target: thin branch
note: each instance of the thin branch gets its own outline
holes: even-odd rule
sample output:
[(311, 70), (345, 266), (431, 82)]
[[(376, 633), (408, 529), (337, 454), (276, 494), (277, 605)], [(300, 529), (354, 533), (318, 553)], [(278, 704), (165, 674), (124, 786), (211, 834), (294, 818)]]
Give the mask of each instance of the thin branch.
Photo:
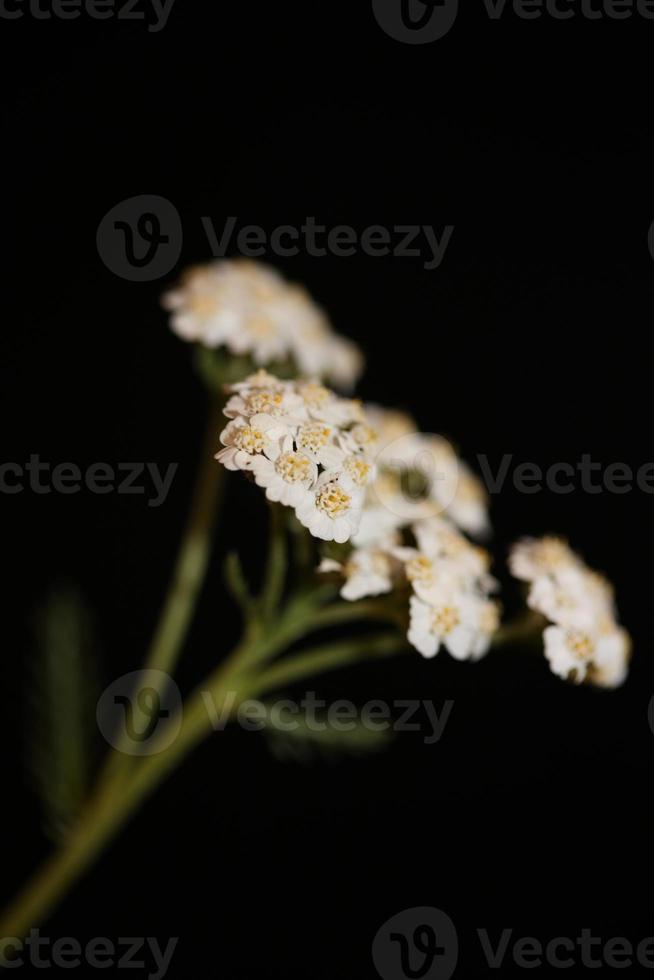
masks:
[(407, 643), (405, 636), (394, 633), (383, 633), (352, 640), (318, 646), (289, 657), (276, 663), (263, 672), (257, 680), (257, 684), (264, 693), (311, 676), (372, 659), (379, 659), (392, 656), (406, 649)]
[(261, 598), (261, 613), (265, 621), (276, 617), (283, 594), (286, 580), (287, 566), (287, 550), (283, 511), (281, 506), (272, 503), (270, 507), (270, 528), (267, 560), (265, 578)]
[(227, 587), (241, 609), (246, 619), (252, 612), (254, 600), (245, 577), (240, 557), (237, 552), (233, 551), (226, 556), (224, 567), (224, 576)]

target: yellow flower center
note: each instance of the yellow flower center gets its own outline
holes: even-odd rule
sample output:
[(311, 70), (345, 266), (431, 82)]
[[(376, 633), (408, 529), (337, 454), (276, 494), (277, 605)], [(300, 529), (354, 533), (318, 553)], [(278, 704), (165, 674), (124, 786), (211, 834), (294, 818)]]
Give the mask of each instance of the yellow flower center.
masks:
[(351, 501), (351, 497), (339, 486), (335, 483), (329, 483), (316, 495), (316, 504), (317, 508), (328, 514), (331, 518), (335, 518), (345, 513), (350, 509)]
[(569, 650), (582, 660), (590, 660), (594, 652), (594, 643), (588, 635), (576, 630), (569, 630), (566, 636), (566, 642)]
[(363, 422), (365, 418), (365, 413), (363, 403), (360, 399), (348, 399), (343, 400), (343, 404), (347, 406), (350, 417), (360, 422)]
[(433, 632), (442, 637), (452, 632), (460, 624), (460, 618), (458, 610), (452, 606), (446, 605), (434, 610), (432, 622), (432, 628)]
[(318, 408), (324, 406), (332, 397), (332, 393), (324, 386), (314, 382), (311, 382), (300, 386), (299, 390), (302, 397), (306, 404), (314, 408)]
[(279, 414), (283, 398), (283, 392), (272, 389), (261, 389), (248, 395), (245, 400), (248, 411), (252, 414), (257, 414), (261, 413), (270, 414)]
[(345, 468), (347, 473), (357, 485), (362, 486), (367, 482), (371, 467), (369, 463), (362, 459), (354, 457), (349, 457), (345, 463)]
[(423, 555), (420, 555), (408, 561), (406, 568), (406, 573), (407, 577), (410, 582), (420, 582), (424, 584), (429, 583), (433, 580), (433, 565), (430, 559)]
[(275, 464), (275, 469), (284, 480), (289, 483), (295, 483), (303, 481), (309, 478), (310, 474), (310, 461), (307, 457), (295, 452), (289, 452), (281, 454)]
[(301, 428), (297, 437), (297, 442), (299, 447), (310, 452), (316, 453), (328, 443), (332, 433), (332, 428), (320, 424), (313, 424)]
[(351, 433), (358, 445), (363, 446), (368, 446), (374, 444), (378, 438), (378, 433), (372, 427), (365, 423), (358, 423), (352, 428)]
[(245, 426), (240, 429), (235, 438), (234, 442), (237, 448), (249, 454), (262, 453), (264, 446), (264, 436), (262, 432), (249, 426)]
[(444, 529), (439, 532), (438, 542), (442, 552), (445, 557), (453, 558), (460, 557), (470, 549), (470, 545), (455, 531), (448, 529)]

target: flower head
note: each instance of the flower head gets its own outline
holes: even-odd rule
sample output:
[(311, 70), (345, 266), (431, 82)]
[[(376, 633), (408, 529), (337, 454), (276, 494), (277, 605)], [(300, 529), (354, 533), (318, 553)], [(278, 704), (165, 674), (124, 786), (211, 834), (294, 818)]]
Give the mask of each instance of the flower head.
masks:
[(222, 432), (220, 439), (225, 448), (216, 453), (216, 458), (229, 470), (243, 470), (252, 469), (257, 459), (263, 454), (270, 459), (276, 459), (280, 452), (283, 441), (290, 435), (286, 425), (270, 414), (258, 413), (248, 417), (238, 416), (232, 420)]
[(499, 606), (488, 596), (497, 586), (489, 573), (490, 557), (484, 550), (472, 544), (463, 532), (484, 533), (488, 527), (486, 496), (480, 483), (463, 464), (445, 438), (420, 434), (409, 415), (375, 406), (366, 406), (367, 420), (355, 420), (339, 439), (347, 454), (338, 467), (341, 480), (356, 480), (365, 490), (362, 513), (356, 532), (351, 537), (352, 551), (344, 562), (329, 559), (321, 564), (320, 571), (340, 572), (345, 580), (341, 593), (345, 599), (357, 599), (399, 589), (411, 593), (408, 640), (426, 657), (434, 656), (443, 644), (457, 659), (476, 659), (485, 653), (499, 624)]
[(561, 538), (546, 537), (539, 539), (525, 539), (514, 545), (508, 560), (513, 575), (530, 584), (527, 600), (529, 606), (552, 622), (544, 631), (545, 655), (553, 672), (563, 678), (578, 683), (586, 680), (599, 686), (612, 687), (620, 685), (626, 677), (631, 645), (629, 636), (617, 623), (613, 588), (607, 580), (586, 566)]
[(411, 643), (426, 657), (434, 656), (442, 645), (457, 659), (478, 659), (486, 653), (499, 623), (499, 607), (489, 594), (496, 589), (496, 582), (489, 574), (490, 556), (482, 549), (472, 544), (446, 519), (438, 517), (414, 525), (413, 532), (417, 547), (396, 549), (395, 554), (404, 564), (406, 577), (414, 592), (410, 604), (411, 621), (408, 636)]
[(296, 506), (296, 514), (300, 523), (308, 529), (313, 536), (328, 541), (343, 543), (349, 540), (359, 527), (362, 504), (362, 494), (345, 485), (339, 476), (326, 471), (319, 478), (314, 487), (308, 489)]
[(453, 587), (444, 588), (427, 603), (416, 596), (412, 596), (410, 602), (411, 621), (408, 636), (409, 642), (425, 657), (430, 658), (436, 655), (442, 644), (456, 660), (478, 660), (488, 651), (493, 635), (499, 624), (499, 611), (496, 603), (488, 599)]
[(334, 332), (326, 316), (304, 289), (289, 283), (273, 268), (247, 259), (224, 259), (188, 269), (178, 285), (163, 296), (163, 306), (171, 312), (171, 328), (181, 339), (199, 343), (208, 348), (226, 347), (233, 355), (249, 355), (256, 366), (291, 361), (299, 374), (328, 378), (341, 387), (352, 387), (363, 369), (363, 358), (358, 346)]
[(317, 538), (344, 543), (357, 532), (361, 518), (365, 487), (374, 476), (374, 464), (350, 433), (358, 426), (368, 426), (361, 403), (341, 398), (316, 380), (284, 381), (261, 369), (228, 389), (230, 394), (224, 412), (230, 420), (220, 437), (224, 447), (215, 457), (229, 469), (251, 471), (257, 484), (266, 490), (267, 499), (293, 508), (299, 521)]
[(323, 559), (319, 566), (319, 571), (323, 573), (334, 572), (342, 575), (345, 581), (340, 594), (346, 600), (353, 601), (390, 592), (393, 588), (396, 563), (389, 551), (379, 547), (366, 549), (362, 548), (353, 550), (350, 557), (343, 563), (329, 558)]

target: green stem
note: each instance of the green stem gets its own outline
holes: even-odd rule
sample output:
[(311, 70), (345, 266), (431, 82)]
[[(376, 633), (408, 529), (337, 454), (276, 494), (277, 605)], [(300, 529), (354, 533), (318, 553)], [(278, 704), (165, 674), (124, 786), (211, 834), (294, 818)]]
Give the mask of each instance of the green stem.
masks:
[[(212, 720), (207, 710), (207, 696), (223, 722), (232, 718), (243, 700), (268, 693), (282, 686), (326, 670), (334, 669), (372, 657), (389, 656), (405, 646), (405, 640), (397, 634), (385, 634), (317, 648), (300, 653), (276, 664), (257, 675), (247, 668), (252, 644), (257, 643), (262, 651), (265, 642), (260, 639), (240, 646), (191, 696), (184, 707), (179, 733), (169, 746), (170, 726), (177, 726), (179, 719), (172, 719), (159, 729), (150, 755), (140, 760), (138, 765), (123, 775), (118, 786), (115, 780), (103, 784), (88, 805), (66, 843), (50, 859), (28, 884), (0, 922), (0, 937), (22, 938), (50, 913), (69, 888), (94, 862), (98, 856), (138, 807), (212, 730)], [(270, 633), (267, 654), (278, 649), (281, 634)]]
[(287, 570), (287, 551), (283, 509), (281, 505), (271, 504), (269, 508), (270, 512), (270, 528), (266, 570), (261, 599), (261, 613), (265, 622), (274, 618), (283, 595)]
[(225, 470), (214, 458), (223, 421), (222, 414), (223, 399), (218, 396), (212, 396), (200, 464), (189, 515), (175, 567), (163, 608), (144, 668), (172, 673), (175, 666), (193, 614), (206, 573), (213, 540), (213, 531), (224, 484)]
[(317, 612), (311, 623), (312, 631), (358, 620), (389, 622), (401, 627), (403, 620), (402, 614), (388, 601), (368, 600), (362, 600), (353, 602), (344, 601), (332, 604)]
[[(213, 543), (213, 533), (223, 493), (225, 470), (214, 458), (222, 421), (223, 398), (217, 395), (211, 395), (205, 438), (202, 445), (199, 469), (186, 526), (182, 539), (174, 570), (151, 645), (143, 669), (172, 674), (180, 654), (204, 581)], [(123, 732), (122, 739), (108, 757), (103, 778), (108, 784), (123, 766), (133, 761), (122, 752), (127, 735)], [(160, 688), (156, 675), (150, 678), (149, 686), (156, 690)]]
[(394, 633), (385, 633), (360, 638), (356, 640), (322, 645), (284, 659), (272, 665), (259, 677), (263, 693), (280, 688), (308, 677), (375, 658), (381, 658), (394, 655), (406, 648), (407, 642), (404, 636)]
[(226, 585), (230, 593), (237, 603), (245, 619), (254, 615), (254, 601), (242, 567), (240, 557), (236, 551), (232, 551), (226, 557), (224, 567), (224, 577)]
[(546, 620), (541, 614), (528, 608), (522, 613), (501, 626), (493, 638), (493, 647), (497, 647), (528, 643), (537, 640), (542, 633), (546, 625)]
[[(34, 876), (0, 922), (0, 937), (22, 938), (49, 914), (73, 883), (90, 867), (109, 841), (144, 800), (211, 729), (203, 698), (198, 690), (185, 707), (179, 735), (168, 748), (169, 726), (178, 722), (173, 719), (157, 733), (162, 750), (152, 745), (152, 754), (141, 760), (139, 765), (123, 774), (118, 793), (115, 777), (103, 784), (89, 803), (67, 841)], [(230, 658), (229, 669), (218, 670), (206, 687), (212, 694), (214, 703), (227, 695), (236, 658)], [(243, 686), (240, 692), (241, 697), (226, 707), (227, 718), (235, 711), (243, 696), (251, 692)]]

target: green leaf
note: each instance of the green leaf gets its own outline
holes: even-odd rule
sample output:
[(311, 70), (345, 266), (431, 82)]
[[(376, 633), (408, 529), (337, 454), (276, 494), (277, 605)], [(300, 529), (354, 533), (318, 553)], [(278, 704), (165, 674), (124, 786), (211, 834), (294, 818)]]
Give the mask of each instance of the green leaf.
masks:
[(95, 655), (92, 640), (93, 633), (90, 613), (77, 591), (70, 586), (53, 591), (35, 617), (36, 647), (31, 682), (27, 759), (34, 786), (42, 807), (45, 833), (54, 841), (62, 841), (85, 799), (94, 752), (95, 717), (98, 689)]

